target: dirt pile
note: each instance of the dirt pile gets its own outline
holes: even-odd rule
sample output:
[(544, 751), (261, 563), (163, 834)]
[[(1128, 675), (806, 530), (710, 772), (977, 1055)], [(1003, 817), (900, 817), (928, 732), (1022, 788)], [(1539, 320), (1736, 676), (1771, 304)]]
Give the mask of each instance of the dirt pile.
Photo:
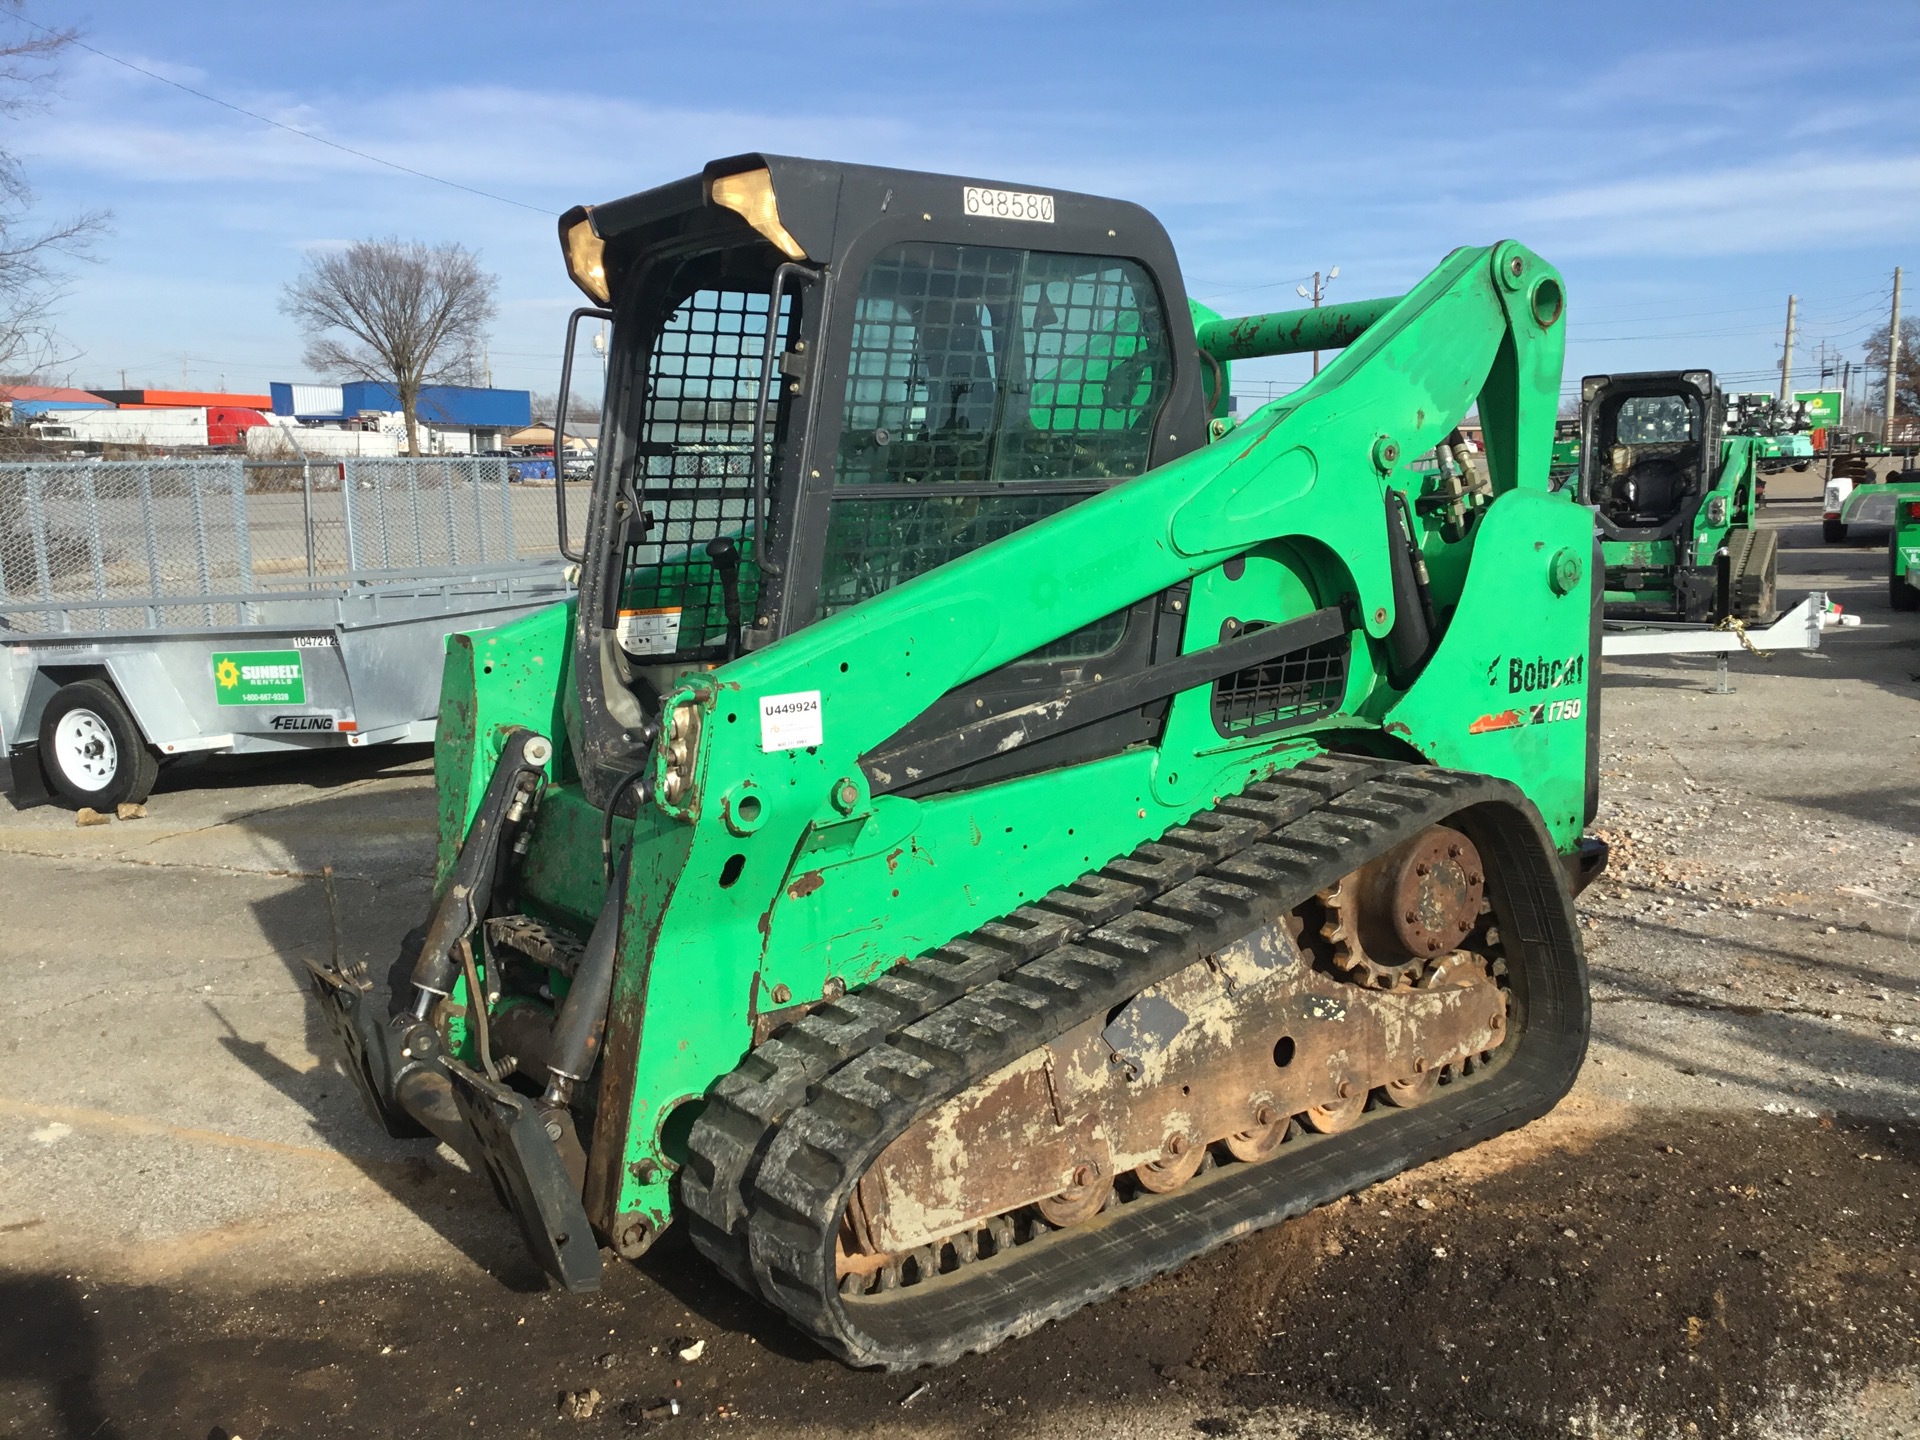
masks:
[(1229, 1374), (1228, 1392), (1246, 1408), (1305, 1402), (1409, 1436), (1563, 1436), (1587, 1433), (1734, 1434), (1780, 1397), (1821, 1395), (1848, 1381), (1920, 1363), (1920, 1134), (1869, 1122), (1700, 1118), (1612, 1135), (1591, 1148), (1467, 1184), (1398, 1182), (1248, 1248), (1266, 1253), (1240, 1293), (1225, 1290), (1198, 1363)]

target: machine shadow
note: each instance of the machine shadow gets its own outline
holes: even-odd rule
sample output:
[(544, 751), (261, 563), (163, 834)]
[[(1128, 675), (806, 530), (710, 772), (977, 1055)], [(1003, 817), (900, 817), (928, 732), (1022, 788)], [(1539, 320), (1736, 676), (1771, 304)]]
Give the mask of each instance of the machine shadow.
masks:
[(1912, 1048), (1842, 1030), (1812, 1014), (1720, 1000), (1714, 997), (1666, 988), (1600, 963), (1592, 966), (1593, 977), (1617, 993), (1600, 1002), (1601, 1007), (1633, 1001), (1713, 1013), (1757, 1058), (1774, 1055), (1819, 1056), (1821, 1070), (1846, 1078), (1846, 1088), (1835, 1096), (1760, 1076), (1758, 1065), (1717, 1065), (1704, 1058), (1700, 1049), (1663, 1045), (1649, 1031), (1596, 1024), (1596, 1040), (1693, 1078), (1703, 1078), (1775, 1096), (1784, 1105), (1824, 1111), (1836, 1111), (1841, 1094), (1849, 1112), (1899, 1121), (1911, 1115), (1920, 1092), (1920, 1054)]
[(85, 1303), (80, 1284), (67, 1276), (44, 1275), (0, 1275), (0, 1383), (0, 1389), (24, 1399), (37, 1389), (58, 1428), (50, 1433), (62, 1440), (115, 1440), (126, 1433), (113, 1424), (100, 1396), (101, 1346), (97, 1329)]
[[(377, 984), (375, 1003), (385, 1007), (387, 978), (402, 935), (424, 917), (430, 900), (434, 850), (433, 791), (425, 786), (396, 793), (331, 795), (241, 818), (236, 825), (270, 843), (289, 857), (290, 883), (252, 903), (257, 925), (282, 965), (302, 1008), (304, 1049), (317, 1064), (307, 1069), (289, 1064), (262, 1041), (245, 1036), (218, 1011), (224, 1048), (242, 1066), (305, 1111), (317, 1139), (344, 1157), (475, 1264), (516, 1294), (545, 1289), (546, 1277), (528, 1254), (507, 1212), (499, 1210), (487, 1181), (447, 1158), (434, 1142), (392, 1140), (367, 1113), (319, 1008), (309, 997), (309, 964), (329, 961), (337, 928), (340, 960), (365, 965)], [(453, 1182), (461, 1193), (455, 1207), (426, 1202), (431, 1181)], [(371, 778), (393, 768), (383, 763), (346, 770), (351, 779)], [(321, 872), (334, 868), (332, 907)]]
[[(1727, 952), (1731, 955), (1758, 954), (1773, 957), (1820, 974), (1885, 989), (1889, 992), (1912, 992), (1912, 984), (1901, 977), (1827, 956), (1767, 943), (1752, 933), (1738, 939), (1664, 921), (1656, 922), (1641, 918), (1611, 919), (1606, 923), (1632, 929), (1654, 929), (1676, 940), (1707, 945), (1711, 950)], [(1656, 896), (1663, 893), (1642, 884), (1622, 887), (1644, 896)], [(1781, 912), (1757, 905), (1750, 910), (1754, 916), (1777, 915)], [(1729, 1004), (1727, 1008), (1743, 1013), (1756, 1007)], [(1911, 943), (1903, 938), (1900, 945)]]
[[(711, 1325), (751, 1338), (757, 1346), (785, 1360), (839, 1366), (839, 1362), (770, 1307), (737, 1288), (696, 1250), (684, 1226), (670, 1226), (634, 1268), (694, 1315)], [(608, 1264), (622, 1263), (609, 1257)]]
[(1920, 836), (1920, 785), (1890, 785), (1875, 789), (1781, 796), (1784, 801), (1812, 811), (1823, 812)]
[(270, 785), (299, 785), (322, 792), (404, 770), (432, 760), (431, 745), (384, 745), (350, 749), (328, 748), (279, 754), (186, 756), (163, 764), (154, 794), (193, 790), (238, 790)]
[[(247, 1040), (215, 1006), (207, 1006), (229, 1033), (220, 1037), (223, 1048), (240, 1064), (311, 1114), (316, 1134), (405, 1209), (418, 1216), (477, 1267), (515, 1294), (537, 1293), (547, 1288), (547, 1277), (521, 1243), (511, 1223), (495, 1224), (494, 1215), (507, 1222), (506, 1212), (467, 1203), (451, 1214), (443, 1206), (422, 1204), (429, 1186), (452, 1179), (461, 1189), (464, 1201), (491, 1196), (485, 1181), (437, 1156), (433, 1141), (397, 1142), (418, 1152), (398, 1161), (370, 1156), (343, 1135), (331, 1133), (338, 1128), (338, 1106), (327, 1103), (343, 1090), (353, 1099), (353, 1086), (337, 1060), (310, 1075), (276, 1057), (265, 1043)], [(375, 1123), (355, 1100), (361, 1138), (378, 1133)]]

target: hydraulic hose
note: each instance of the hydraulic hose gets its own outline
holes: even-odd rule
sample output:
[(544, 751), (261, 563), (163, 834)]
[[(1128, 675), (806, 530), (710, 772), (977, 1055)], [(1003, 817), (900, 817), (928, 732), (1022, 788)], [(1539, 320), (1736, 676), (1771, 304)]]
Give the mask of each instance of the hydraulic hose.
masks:
[(1398, 689), (1410, 688), (1423, 669), (1432, 649), (1431, 600), (1422, 579), (1423, 565), (1403, 493), (1390, 488), (1384, 494), (1389, 567), (1395, 611), (1393, 625), (1385, 637), (1391, 681)]
[(548, 1070), (551, 1078), (541, 1104), (551, 1107), (567, 1105), (575, 1085), (589, 1078), (604, 1036), (631, 860), (631, 845), (624, 851), (553, 1028)]

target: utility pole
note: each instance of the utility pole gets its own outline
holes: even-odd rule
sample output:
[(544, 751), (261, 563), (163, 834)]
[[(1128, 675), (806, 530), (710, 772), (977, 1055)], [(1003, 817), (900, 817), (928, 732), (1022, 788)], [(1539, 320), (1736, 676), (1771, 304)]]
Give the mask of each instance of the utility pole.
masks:
[(1901, 267), (1896, 267), (1894, 274), (1888, 348), (1885, 415), (1883, 437), (1884, 444), (1892, 445), (1894, 438), (1899, 366), (1901, 293), (1903, 273)]
[[(1304, 286), (1296, 286), (1296, 292), (1304, 298), (1310, 296), (1313, 308), (1320, 308), (1326, 285), (1338, 278), (1340, 271), (1336, 264), (1328, 270), (1324, 277), (1317, 270), (1313, 275), (1313, 284), (1311, 292)], [(1320, 371), (1320, 352), (1317, 348), (1313, 353), (1313, 373), (1316, 377)]]
[(1788, 302), (1784, 345), (1781, 363), (1781, 375), (1779, 401), (1783, 408), (1790, 403), (1797, 303), (1797, 296), (1790, 295)]

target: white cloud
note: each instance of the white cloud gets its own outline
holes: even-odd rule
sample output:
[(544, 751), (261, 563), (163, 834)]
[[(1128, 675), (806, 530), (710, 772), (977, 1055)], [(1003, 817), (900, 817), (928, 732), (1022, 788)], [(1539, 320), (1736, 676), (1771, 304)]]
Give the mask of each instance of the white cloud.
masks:
[(1884, 160), (1834, 159), (1804, 154), (1777, 160), (1574, 188), (1488, 207), (1491, 212), (1534, 228), (1564, 254), (1621, 256), (1708, 256), (1846, 248), (1911, 233), (1920, 222), (1920, 154), (1895, 155)]

